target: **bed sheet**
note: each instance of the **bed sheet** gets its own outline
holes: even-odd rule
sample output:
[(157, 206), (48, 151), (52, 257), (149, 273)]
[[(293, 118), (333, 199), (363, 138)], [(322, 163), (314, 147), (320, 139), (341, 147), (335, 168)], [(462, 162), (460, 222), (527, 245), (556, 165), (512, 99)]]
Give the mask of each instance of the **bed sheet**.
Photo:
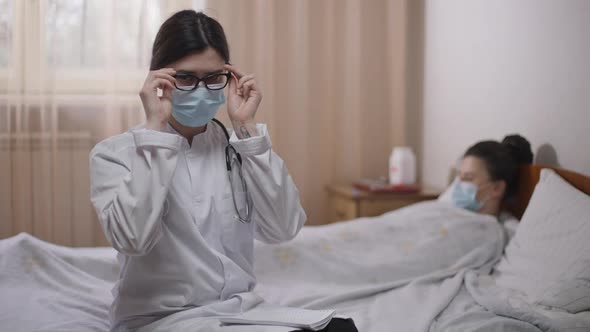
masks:
[[(492, 218), (457, 209), (435, 202), (428, 202), (415, 205), (373, 218), (367, 218), (325, 226), (305, 227), (295, 240), (279, 245), (255, 244), (255, 270), (259, 281), (255, 291), (270, 303), (309, 308), (335, 308), (340, 316), (354, 318), (361, 331), (379, 331), (390, 330), (392, 326), (405, 327), (405, 331), (428, 331), (432, 323), (460, 290), (467, 271), (475, 270), (486, 273), (500, 257), (506, 240), (506, 231)], [(110, 291), (118, 275), (116, 252), (109, 248), (66, 248), (46, 243), (26, 234), (0, 241), (0, 324), (2, 330), (19, 331), (108, 331), (108, 309), (112, 300)]]

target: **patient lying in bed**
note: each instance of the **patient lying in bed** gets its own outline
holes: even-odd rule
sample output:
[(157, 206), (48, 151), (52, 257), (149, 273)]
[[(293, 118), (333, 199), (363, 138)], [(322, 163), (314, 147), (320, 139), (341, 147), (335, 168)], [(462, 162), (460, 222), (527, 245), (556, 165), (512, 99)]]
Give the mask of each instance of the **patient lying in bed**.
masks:
[[(488, 273), (501, 254), (511, 232), (498, 223), (503, 204), (515, 193), (519, 166), (533, 161), (529, 142), (521, 136), (514, 135), (504, 138), (503, 142), (489, 141), (479, 142), (467, 149), (459, 164), (457, 177), (438, 201), (421, 203), (376, 217), (317, 227), (303, 228), (300, 238), (275, 248), (259, 244), (256, 251), (259, 285), (256, 290), (271, 301), (287, 305), (294, 305), (312, 308), (337, 307), (340, 311), (354, 316), (360, 328), (369, 328), (376, 331), (385, 330), (392, 327), (375, 323), (402, 311), (403, 304), (422, 300), (420, 295), (400, 295), (420, 282), (431, 283), (439, 294), (438, 298), (451, 298), (454, 291), (436, 289), (440, 280), (451, 278), (457, 288), (465, 271), (472, 270)], [(415, 315), (429, 321), (435, 318), (426, 316), (442, 310), (443, 300)], [(371, 297), (377, 293), (381, 299), (404, 297), (404, 301), (392, 300), (385, 305)], [(398, 320), (386, 319), (385, 321), (404, 321), (409, 331), (414, 329), (408, 318), (398, 313)], [(373, 318), (371, 323), (362, 319), (365, 315)]]

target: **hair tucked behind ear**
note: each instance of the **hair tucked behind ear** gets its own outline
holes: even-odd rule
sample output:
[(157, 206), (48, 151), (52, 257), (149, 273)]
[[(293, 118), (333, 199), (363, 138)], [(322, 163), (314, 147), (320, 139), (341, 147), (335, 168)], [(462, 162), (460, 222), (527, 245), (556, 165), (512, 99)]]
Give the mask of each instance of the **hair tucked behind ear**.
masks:
[(506, 185), (505, 199), (509, 198), (516, 193), (517, 189), (518, 179), (519, 167), (523, 165), (532, 163), (533, 157), (530, 144), (525, 138), (519, 135), (508, 135), (503, 139), (501, 143), (496, 141), (481, 141), (470, 147), (466, 152), (464, 157), (473, 156), (483, 160), (490, 176), (493, 181), (504, 180)]
[(153, 46), (150, 70), (155, 70), (160, 69), (192, 53), (205, 51), (209, 47), (215, 50), (227, 64), (230, 58), (228, 45), (224, 31), (219, 22), (201, 12), (196, 12), (193, 10), (183, 10), (174, 14), (163, 23), (156, 36)]

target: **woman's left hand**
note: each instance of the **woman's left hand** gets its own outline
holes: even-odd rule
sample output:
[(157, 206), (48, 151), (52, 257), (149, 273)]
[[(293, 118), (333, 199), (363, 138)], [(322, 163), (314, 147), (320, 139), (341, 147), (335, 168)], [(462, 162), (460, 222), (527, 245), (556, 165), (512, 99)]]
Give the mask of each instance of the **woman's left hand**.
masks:
[(246, 75), (231, 65), (226, 64), (225, 69), (232, 73), (232, 78), (229, 83), (228, 100), (228, 114), (237, 136), (241, 139), (258, 135), (254, 119), (257, 110), (262, 100), (262, 94), (253, 74)]

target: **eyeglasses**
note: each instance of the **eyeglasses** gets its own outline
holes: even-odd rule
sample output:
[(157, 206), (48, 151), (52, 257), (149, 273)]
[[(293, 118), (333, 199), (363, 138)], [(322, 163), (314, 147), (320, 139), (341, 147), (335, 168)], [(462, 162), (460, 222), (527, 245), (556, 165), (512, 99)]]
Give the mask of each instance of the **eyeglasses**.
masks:
[(220, 90), (225, 88), (231, 78), (231, 73), (217, 73), (213, 74), (200, 78), (192, 74), (186, 73), (179, 73), (174, 76), (176, 80), (174, 84), (177, 89), (183, 91), (190, 91), (195, 90), (198, 86), (200, 82), (203, 82), (205, 86), (208, 90)]

